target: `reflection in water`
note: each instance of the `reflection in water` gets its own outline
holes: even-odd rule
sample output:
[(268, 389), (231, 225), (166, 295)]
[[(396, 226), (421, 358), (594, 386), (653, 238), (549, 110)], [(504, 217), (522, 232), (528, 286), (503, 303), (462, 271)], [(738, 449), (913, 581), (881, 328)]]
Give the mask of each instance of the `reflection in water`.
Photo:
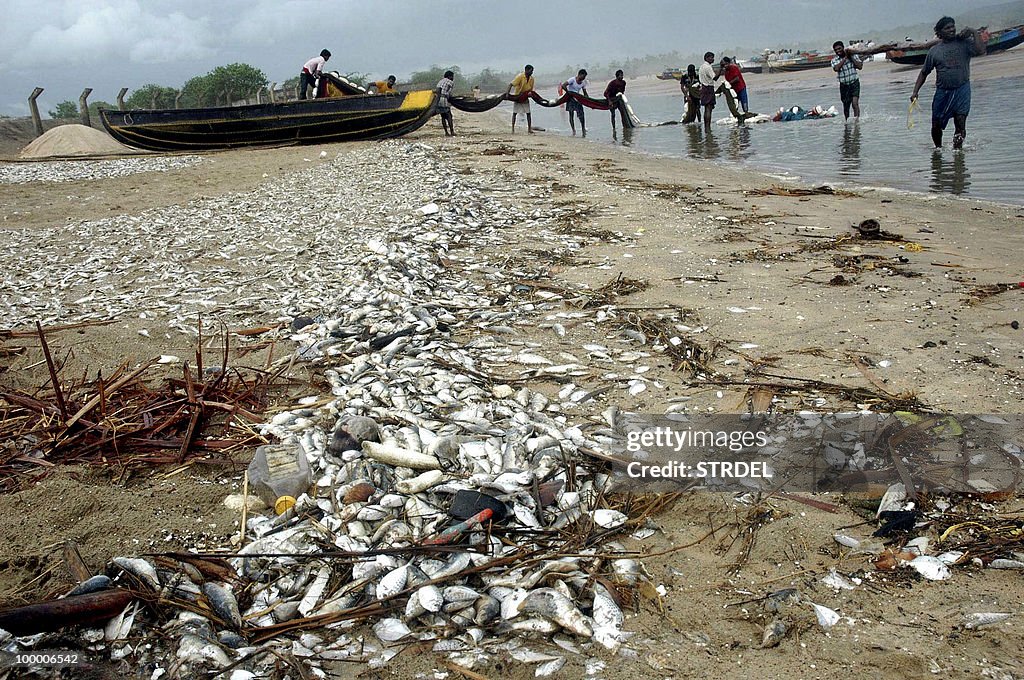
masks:
[[(622, 132), (622, 138), (621, 142), (623, 146), (632, 146), (635, 132), (635, 128), (623, 127)], [(619, 134), (616, 128), (612, 128), (612, 137), (615, 142), (619, 142)]]
[(965, 154), (961, 151), (953, 152), (951, 161), (946, 159), (941, 149), (934, 149), (931, 158), (932, 173), (930, 185), (931, 189), (938, 192), (948, 192), (955, 195), (965, 194), (970, 185), (970, 175), (966, 168)]
[(684, 126), (686, 133), (690, 156), (708, 160), (714, 160), (719, 158), (721, 154), (721, 150), (719, 145), (712, 130), (705, 130), (702, 126), (693, 124)]
[(840, 173), (855, 175), (859, 174), (861, 163), (860, 157), (861, 151), (861, 134), (859, 121), (855, 119), (852, 123), (844, 125), (844, 131), (842, 143), (840, 147)]
[(729, 130), (729, 158), (735, 161), (740, 161), (746, 158), (750, 155), (750, 149), (751, 133), (750, 128), (746, 125), (737, 125)]

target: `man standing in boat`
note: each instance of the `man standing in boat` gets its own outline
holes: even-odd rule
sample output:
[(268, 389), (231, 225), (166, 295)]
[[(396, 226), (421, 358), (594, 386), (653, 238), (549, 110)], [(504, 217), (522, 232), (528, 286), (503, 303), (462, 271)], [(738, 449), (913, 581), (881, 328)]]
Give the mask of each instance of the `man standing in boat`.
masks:
[(507, 88), (511, 93), (514, 103), (512, 117), (512, 130), (514, 134), (517, 116), (520, 112), (526, 115), (528, 126), (528, 133), (533, 134), (531, 110), (528, 95), (534, 91), (535, 83), (533, 75), (534, 69), (532, 65), (527, 64), (524, 68), (524, 72), (517, 75)]
[(311, 85), (315, 85), (316, 81), (322, 74), (323, 68), (326, 62), (331, 56), (330, 50), (323, 49), (318, 57), (314, 57), (305, 63), (300, 74), (299, 91), (299, 99), (303, 100), (307, 98), (307, 86)]
[(704, 62), (700, 67), (698, 74), (698, 78), (700, 85), (700, 103), (703, 108), (704, 122), (704, 126), (705, 130), (711, 131), (711, 115), (716, 102), (715, 85), (716, 76), (712, 65), (714, 61), (714, 53), (709, 51), (704, 54)]
[(396, 75), (389, 75), (385, 81), (376, 81), (370, 85), (375, 88), (378, 94), (392, 93), (396, 92), (395, 86), (397, 81)]
[(936, 148), (941, 148), (943, 132), (951, 118), (954, 122), (955, 131), (953, 142), (953, 149), (961, 149), (966, 136), (966, 120), (969, 114), (971, 101), (970, 74), (969, 70), (971, 57), (985, 54), (986, 46), (979, 31), (972, 28), (966, 28), (958, 34), (953, 17), (941, 17), (935, 26), (935, 33), (941, 42), (930, 48), (915, 85), (911, 98), (912, 103), (917, 100), (919, 92), (931, 70), (936, 70), (936, 88), (932, 104), (932, 117), (931, 136)]
[(859, 119), (860, 113), (859, 103), (860, 83), (857, 71), (863, 69), (863, 61), (859, 56), (848, 54), (842, 41), (836, 41), (833, 45), (833, 50), (835, 54), (830, 63), (832, 68), (837, 74), (840, 91), (840, 96), (844, 111), (844, 118), (848, 120), (852, 108), (855, 119)]
[[(608, 103), (611, 116), (611, 124), (614, 133), (616, 127), (616, 110), (619, 108), (618, 103), (618, 94), (624, 94), (626, 87), (626, 82), (624, 78), (624, 73), (622, 69), (615, 71), (615, 78), (608, 83), (604, 92), (604, 97)], [(624, 114), (620, 109), (619, 113), (623, 128), (626, 129)]]

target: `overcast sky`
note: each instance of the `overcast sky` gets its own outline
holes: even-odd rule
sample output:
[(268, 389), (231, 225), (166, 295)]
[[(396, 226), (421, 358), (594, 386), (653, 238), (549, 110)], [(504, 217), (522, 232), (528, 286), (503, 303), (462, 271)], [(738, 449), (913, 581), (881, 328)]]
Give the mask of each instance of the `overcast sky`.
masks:
[(466, 74), (484, 68), (513, 69), (530, 60), (540, 71), (679, 50), (683, 54), (821, 39), (826, 51), (832, 39), (870, 38), (869, 30), (937, 20), (940, 16), (994, 4), (993, 0), (726, 0), (693, 2), (686, 0), (635, 0), (631, 2), (599, 0), (332, 0), (3, 0), (0, 10), (0, 115), (28, 115), (27, 97), (36, 85), (46, 88), (39, 100), (43, 115), (62, 100), (77, 100), (84, 86), (95, 89), (90, 99), (114, 102), (120, 87), (137, 88), (149, 82), (179, 88), (188, 78), (236, 61), (251, 64), (277, 82), (297, 76), (303, 62), (325, 47), (334, 53), (327, 69), (404, 77), (431, 64), (460, 66)]

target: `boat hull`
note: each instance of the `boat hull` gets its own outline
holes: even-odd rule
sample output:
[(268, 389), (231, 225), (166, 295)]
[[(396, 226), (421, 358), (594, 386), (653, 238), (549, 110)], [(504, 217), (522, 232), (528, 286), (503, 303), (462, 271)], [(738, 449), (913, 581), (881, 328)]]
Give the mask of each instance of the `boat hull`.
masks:
[(316, 99), (235, 107), (169, 110), (101, 110), (100, 115), (105, 128), (118, 141), (132, 147), (157, 151), (198, 151), (230, 148), (298, 144), (312, 144), (379, 139), (404, 135), (421, 127), (434, 112), (435, 94), (429, 90), (403, 93)]
[(831, 62), (831, 58), (820, 60), (799, 60), (791, 62), (769, 62), (768, 65), (769, 72), (794, 72), (829, 67)]

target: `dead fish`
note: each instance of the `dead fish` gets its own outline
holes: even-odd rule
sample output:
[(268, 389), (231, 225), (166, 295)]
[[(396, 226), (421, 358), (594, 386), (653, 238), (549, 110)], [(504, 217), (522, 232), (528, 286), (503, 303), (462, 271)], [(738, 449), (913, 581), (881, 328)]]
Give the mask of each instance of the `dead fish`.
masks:
[(479, 626), (484, 626), (496, 620), (500, 615), (500, 604), (497, 599), (488, 595), (481, 595), (474, 605), (474, 622)]
[(380, 444), (370, 441), (363, 441), (362, 450), (364, 454), (373, 459), (390, 465), (420, 469), (436, 470), (440, 468), (438, 457), (413, 451), (395, 446), (391, 444)]
[(237, 629), (242, 628), (242, 619), (236, 598), (230, 589), (224, 585), (212, 582), (203, 583), (202, 591), (216, 614), (223, 620), (227, 622)]
[(962, 622), (963, 627), (967, 629), (974, 629), (993, 624), (1003, 622), (1011, 617), (1012, 613), (1003, 613), (986, 612), (982, 613), (972, 613), (964, 615)]
[(551, 588), (542, 588), (530, 592), (519, 605), (518, 612), (532, 612), (554, 621), (567, 630), (583, 637), (593, 637), (593, 626), (566, 596)]
[(111, 561), (119, 568), (137, 578), (157, 592), (160, 588), (159, 579), (155, 567), (145, 560), (140, 558), (116, 557)]
[(377, 600), (381, 600), (389, 598), (404, 590), (406, 586), (408, 570), (407, 566), (403, 565), (385, 575), (378, 583), (375, 588)]
[(406, 494), (413, 494), (422, 492), (440, 483), (444, 480), (444, 474), (439, 470), (430, 470), (410, 479), (400, 481), (394, 486), (399, 493)]
[(107, 575), (96, 575), (80, 583), (68, 593), (68, 596), (72, 596), (85, 594), (99, 591), (107, 589), (112, 586), (112, 581)]
[(773, 619), (765, 628), (763, 633), (761, 645), (762, 649), (772, 648), (776, 646), (785, 638), (787, 631), (786, 625), (780, 619)]

